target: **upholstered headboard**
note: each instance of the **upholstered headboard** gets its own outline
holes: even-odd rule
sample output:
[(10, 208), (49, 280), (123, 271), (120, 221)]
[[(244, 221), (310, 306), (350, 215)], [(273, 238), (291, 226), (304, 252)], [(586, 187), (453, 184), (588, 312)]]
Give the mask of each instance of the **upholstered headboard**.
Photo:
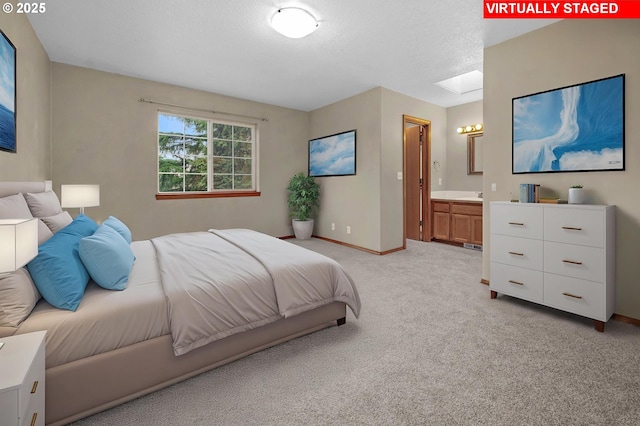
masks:
[(0, 197), (3, 197), (20, 193), (33, 193), (44, 192), (52, 189), (52, 181), (0, 181)]

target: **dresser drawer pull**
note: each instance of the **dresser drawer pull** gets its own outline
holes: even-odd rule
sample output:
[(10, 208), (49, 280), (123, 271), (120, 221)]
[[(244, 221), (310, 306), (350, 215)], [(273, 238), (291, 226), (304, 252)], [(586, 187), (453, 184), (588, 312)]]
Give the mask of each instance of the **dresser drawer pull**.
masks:
[(515, 252), (509, 251), (508, 253), (512, 255), (519, 256), (524, 256), (524, 254), (522, 253)]
[(38, 381), (34, 381), (32, 388), (30, 393), (33, 394), (36, 392), (38, 385)]
[(582, 262), (578, 261), (575, 261), (564, 259), (561, 261), (564, 263), (566, 263), (578, 265), (582, 265)]
[(575, 295), (567, 292), (565, 292), (561, 293), (565, 296), (571, 297), (577, 299), (582, 299), (582, 296)]
[(31, 426), (34, 426), (36, 423), (37, 416), (37, 412), (33, 413), (31, 422)]
[(516, 281), (512, 280), (507, 281), (512, 284), (523, 286), (524, 284), (521, 282)]
[(581, 231), (582, 229), (583, 228), (573, 227), (563, 226), (562, 229), (569, 230)]
[(514, 222), (509, 222), (509, 225), (519, 226), (523, 226), (526, 224), (522, 223)]

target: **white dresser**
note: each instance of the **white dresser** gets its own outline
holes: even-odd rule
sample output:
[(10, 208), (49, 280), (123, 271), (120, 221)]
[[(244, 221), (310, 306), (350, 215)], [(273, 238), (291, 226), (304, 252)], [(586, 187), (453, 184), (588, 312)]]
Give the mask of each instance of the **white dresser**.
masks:
[(0, 342), (5, 343), (0, 350), (0, 426), (26, 426), (45, 425), (45, 331), (41, 331), (4, 338), (0, 338)]
[(604, 323), (612, 316), (615, 304), (615, 205), (580, 205), (500, 202), (490, 202), (490, 282), (491, 298), (495, 298), (500, 293), (534, 302), (593, 319), (596, 330), (604, 332)]

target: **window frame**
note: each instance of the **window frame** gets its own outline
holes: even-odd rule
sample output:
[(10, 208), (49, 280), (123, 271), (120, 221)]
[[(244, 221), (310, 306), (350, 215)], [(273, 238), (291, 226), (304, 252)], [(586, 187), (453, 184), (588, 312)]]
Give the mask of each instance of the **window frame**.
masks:
[[(245, 197), (260, 196), (259, 185), (259, 166), (258, 162), (259, 154), (259, 146), (258, 139), (259, 127), (257, 122), (231, 120), (213, 116), (194, 115), (164, 110), (157, 110), (156, 119), (156, 200), (209, 198), (228, 197)], [(183, 191), (165, 192), (160, 192), (160, 137), (161, 133), (159, 127), (160, 115), (172, 116), (194, 120), (203, 120), (207, 122), (207, 130), (206, 134), (207, 146), (207, 191), (185, 191), (183, 186)], [(251, 167), (252, 189), (212, 189), (214, 176), (213, 169), (213, 159), (215, 158), (213, 150), (213, 128), (215, 124), (245, 127), (250, 128), (252, 137)], [(233, 182), (236, 175), (233, 169), (231, 174)], [(236, 166), (233, 164), (236, 157), (232, 156), (232, 168)], [(235, 140), (231, 138), (232, 148)], [(181, 174), (184, 179), (184, 168)]]

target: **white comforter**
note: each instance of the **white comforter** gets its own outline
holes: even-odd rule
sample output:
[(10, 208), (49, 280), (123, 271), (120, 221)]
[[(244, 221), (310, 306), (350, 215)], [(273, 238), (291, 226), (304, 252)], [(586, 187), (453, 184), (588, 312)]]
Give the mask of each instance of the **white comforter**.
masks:
[(158, 258), (162, 283), (167, 300), (174, 353), (180, 355), (216, 340), (310, 310), (335, 301), (347, 303), (357, 318), (360, 310), (360, 299), (353, 281), (337, 262), (324, 256), (270, 236), (246, 229), (233, 229), (168, 235), (152, 239)]

